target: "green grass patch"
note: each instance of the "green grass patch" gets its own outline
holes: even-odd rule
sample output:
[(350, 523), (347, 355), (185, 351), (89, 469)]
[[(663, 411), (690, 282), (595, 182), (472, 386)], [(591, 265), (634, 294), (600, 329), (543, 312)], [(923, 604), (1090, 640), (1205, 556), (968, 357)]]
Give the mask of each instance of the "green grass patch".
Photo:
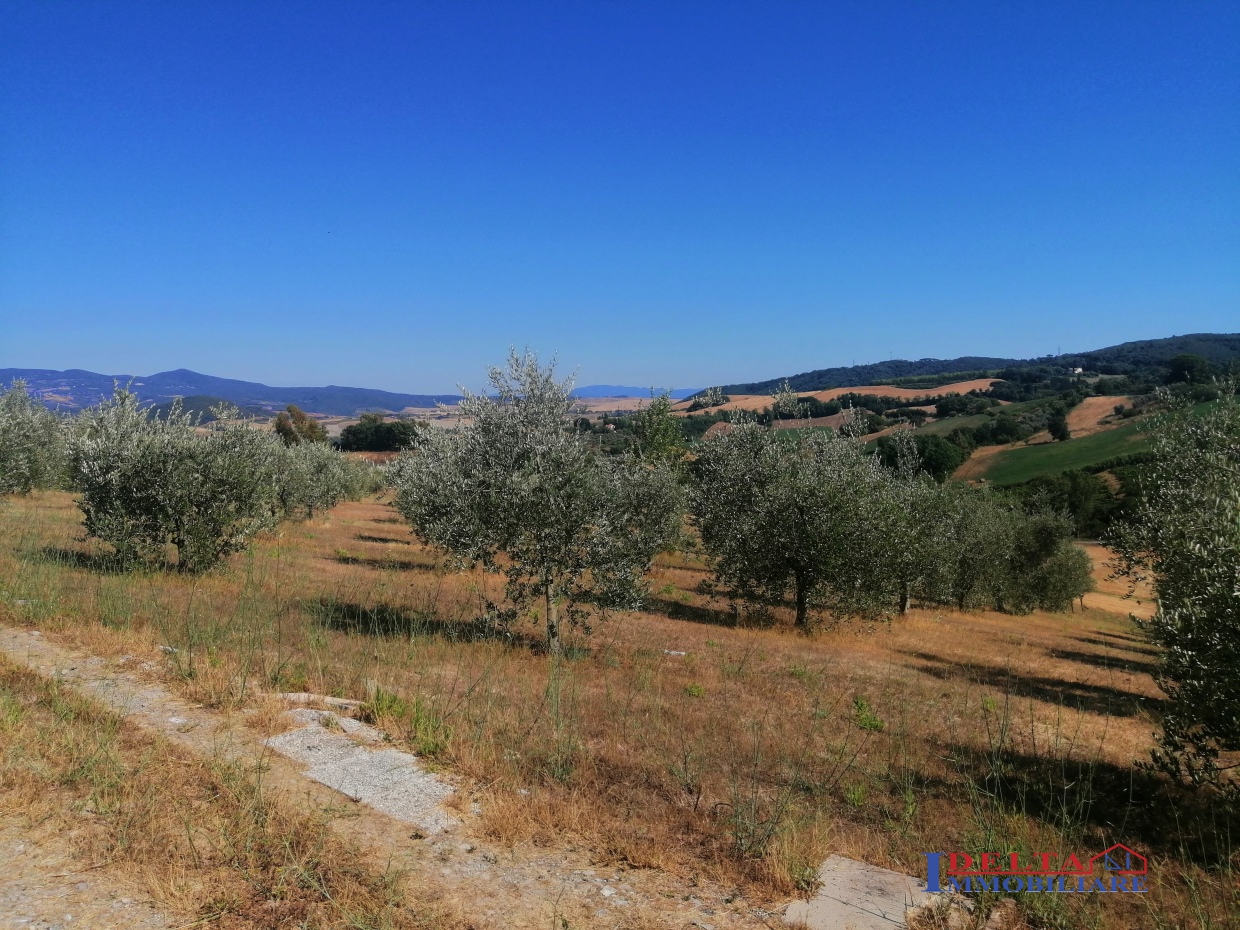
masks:
[[(949, 417), (927, 423), (923, 426), (918, 428), (918, 433), (922, 435), (940, 435), (945, 437), (957, 428), (972, 428), (980, 426), (994, 418), (986, 413), (972, 415)], [(997, 410), (1004, 408), (993, 408)]]
[(1081, 469), (1114, 458), (1143, 450), (1149, 443), (1149, 434), (1140, 430), (1140, 424), (1135, 422), (1114, 429), (1067, 441), (1015, 447), (992, 456), (984, 472), (979, 476), (997, 485), (1007, 485), (1021, 483), (1042, 475), (1052, 475), (1075, 469)]

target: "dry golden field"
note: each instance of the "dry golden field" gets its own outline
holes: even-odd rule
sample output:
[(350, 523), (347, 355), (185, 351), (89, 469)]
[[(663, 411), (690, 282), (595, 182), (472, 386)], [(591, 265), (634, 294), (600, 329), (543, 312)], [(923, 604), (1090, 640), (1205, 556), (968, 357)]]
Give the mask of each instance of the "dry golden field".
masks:
[(0, 508), (0, 621), (36, 627), (55, 641), (97, 654), (150, 660), (152, 676), (204, 706), (234, 709), (260, 700), (264, 691), (297, 691), (364, 699), (377, 688), (398, 697), (380, 722), (390, 734), (473, 787), (486, 833), (497, 842), (553, 848), (572, 842), (600, 862), (728, 883), (774, 905), (810, 888), (817, 863), (833, 852), (924, 875), (926, 850), (1098, 851), (1120, 841), (1151, 858), (1149, 895), (1026, 896), (1019, 903), (1030, 927), (1238, 927), (1237, 854), (1227, 825), (1209, 805), (1134, 765), (1149, 753), (1159, 705), (1152, 651), (1129, 615), (1149, 616), (1150, 604), (1106, 579), (1105, 550), (1092, 546), (1099, 586), (1077, 613), (1020, 616), (925, 607), (891, 623), (841, 624), (806, 637), (793, 632), (785, 616), (769, 629), (737, 626), (727, 605), (696, 593), (706, 569), (693, 555), (665, 555), (655, 567), (648, 610), (611, 617), (556, 665), (539, 651), (536, 615), (506, 640), (492, 638), (474, 619), (502, 587), (495, 576), (452, 573), (380, 499), (341, 505), (323, 518), (284, 527), (220, 570), (198, 577), (163, 572), (119, 573), (80, 534), (77, 512), (69, 494), (39, 493)]
[[(873, 385), (837, 388), (814, 392), (799, 392), (799, 396), (812, 397), (824, 403), (850, 393), (875, 395), (905, 399), (934, 398), (953, 393), (965, 394), (973, 390), (983, 391), (989, 389), (997, 379), (974, 379), (940, 386), (936, 388), (918, 389), (901, 388), (889, 385)], [(747, 395), (733, 394), (728, 402), (712, 409), (714, 411), (739, 410), (758, 412), (770, 406), (772, 402), (771, 395)], [(692, 401), (686, 400), (677, 403), (673, 409), (677, 412), (686, 412)]]

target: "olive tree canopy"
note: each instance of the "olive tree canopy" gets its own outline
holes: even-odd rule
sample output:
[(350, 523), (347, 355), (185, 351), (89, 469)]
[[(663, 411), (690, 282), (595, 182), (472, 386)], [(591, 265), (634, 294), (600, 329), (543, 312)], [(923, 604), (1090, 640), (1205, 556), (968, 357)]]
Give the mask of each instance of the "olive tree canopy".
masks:
[(273, 435), (221, 417), (209, 430), (196, 431), (194, 419), (181, 411), (178, 400), (165, 418), (151, 417), (132, 392), (118, 387), (113, 397), (79, 415), (69, 445), (69, 467), (88, 535), (110, 544), (124, 561), (162, 558), (169, 543), (176, 547), (178, 568), (195, 571), (212, 567), (230, 553), (241, 551), (257, 533), (275, 527), (278, 517), (275, 499), (280, 443)]
[(644, 574), (657, 551), (674, 539), (679, 529), (680, 493), (671, 471), (660, 463), (624, 457), (602, 461), (570, 427), (572, 379), (557, 380), (553, 363), (543, 367), (534, 354), (512, 352), (506, 369), (489, 369), (490, 394), (465, 393), (458, 407), (465, 423), (459, 429), (430, 431), (420, 449), (403, 454), (395, 468), (396, 505), (422, 539), (453, 554), (461, 565), (477, 565), (506, 574), (506, 596), (516, 608), (526, 608), (540, 598), (544, 605), (548, 650), (556, 654), (562, 649), (559, 608), (564, 603), (568, 621), (585, 623), (591, 609), (636, 607), (644, 591)]
[(1224, 391), (1213, 409), (1197, 415), (1190, 408), (1175, 410), (1154, 427), (1151, 457), (1134, 519), (1116, 532), (1117, 571), (1137, 581), (1152, 578), (1159, 608), (1146, 629), (1162, 651), (1158, 682), (1168, 697), (1155, 761), (1162, 769), (1198, 784), (1220, 786), (1240, 799), (1240, 616), (1240, 405), (1232, 387)]
[(798, 628), (807, 628), (812, 609), (829, 606), (842, 612), (867, 611), (872, 605), (874, 586), (866, 582), (874, 565), (870, 553), (874, 545), (868, 511), (877, 497), (874, 487), (883, 480), (880, 467), (855, 438), (817, 430), (797, 439), (744, 422), (703, 443), (695, 464), (691, 510), (719, 582), (732, 596), (762, 605), (779, 605), (791, 594)]
[(0, 391), (0, 494), (27, 494), (34, 489), (55, 487), (62, 481), (64, 468), (64, 426), (60, 419), (29, 394), (25, 381), (15, 380), (7, 391)]

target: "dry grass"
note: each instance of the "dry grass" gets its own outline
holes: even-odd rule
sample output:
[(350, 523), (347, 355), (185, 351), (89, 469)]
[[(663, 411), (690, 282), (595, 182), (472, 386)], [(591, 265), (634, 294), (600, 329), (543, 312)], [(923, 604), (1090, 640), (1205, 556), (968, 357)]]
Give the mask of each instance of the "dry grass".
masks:
[(839, 628), (807, 639), (786, 628), (737, 628), (726, 606), (694, 594), (705, 569), (682, 554), (657, 565), (649, 611), (614, 617), (558, 665), (531, 648), (539, 619), (532, 616), (511, 643), (487, 638), (474, 621), (484, 599), (500, 593), (495, 576), (448, 574), (384, 504), (344, 504), (322, 520), (289, 526), (219, 572), (196, 578), (157, 573), (120, 576), (76, 537), (77, 515), (66, 495), (42, 494), (8, 507), (0, 556), (0, 583), (12, 613), (82, 649), (159, 661), (174, 684), (193, 699), (224, 708), (251, 702), (259, 691), (306, 691), (365, 700), (376, 686), (392, 696), (381, 722), (415, 749), (475, 783), (488, 831), (507, 843), (585, 844), (598, 858), (738, 884), (754, 897), (786, 895), (809, 886), (817, 863), (831, 851), (918, 873), (928, 849), (1098, 849), (1119, 840), (1152, 857), (1152, 894), (1022, 904), (1039, 926), (1235, 927), (1237, 904), (1228, 825), (1165, 782), (1133, 767), (1150, 746), (1160, 695), (1150, 676), (1152, 658), (1116, 591), (1089, 595), (1084, 613), (1019, 616), (926, 609), (890, 625)]
[(139, 731), (92, 702), (35, 673), (0, 658), (0, 810), (34, 824), (57, 823), (62, 835), (71, 835), (77, 856), (91, 867), (121, 866), (128, 879), (173, 913), (189, 919), (185, 926), (206, 924), (226, 930), (351, 927), (398, 930), (454, 926), (452, 919), (430, 907), (415, 913), (402, 898), (397, 875), (374, 872), (362, 865), (360, 853), (334, 838), (324, 819), (302, 813), (263, 783), (261, 773), (235, 764), (198, 758)]

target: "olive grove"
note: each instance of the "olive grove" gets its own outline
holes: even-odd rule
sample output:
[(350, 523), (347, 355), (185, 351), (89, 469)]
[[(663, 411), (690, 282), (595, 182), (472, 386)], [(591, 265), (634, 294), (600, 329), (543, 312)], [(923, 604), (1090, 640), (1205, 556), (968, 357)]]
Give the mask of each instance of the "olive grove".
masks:
[(807, 628), (814, 611), (872, 616), (907, 611), (912, 601), (988, 607), (1021, 613), (1037, 608), (1065, 610), (1092, 586), (1087, 555), (1071, 542), (1072, 522), (1059, 514), (1027, 511), (986, 491), (935, 482), (917, 466), (915, 445), (902, 440), (896, 468), (885, 468), (860, 439), (841, 433), (815, 431), (796, 437), (743, 422), (702, 444), (693, 468), (690, 509), (720, 591), (761, 611), (790, 602), (798, 628)]
[(78, 415), (70, 428), (67, 453), (70, 484), (77, 494), (87, 536), (108, 544), (124, 564), (163, 560), (186, 572), (209, 569), (231, 553), (243, 550), (258, 533), (274, 528), (282, 519), (309, 515), (368, 489), (356, 470), (368, 467), (346, 462), (340, 454), (316, 442), (286, 446), (276, 435), (230, 416), (227, 409), (216, 408), (219, 418), (203, 428), (175, 402), (165, 416), (151, 416), (131, 391), (118, 387), (112, 397)]

